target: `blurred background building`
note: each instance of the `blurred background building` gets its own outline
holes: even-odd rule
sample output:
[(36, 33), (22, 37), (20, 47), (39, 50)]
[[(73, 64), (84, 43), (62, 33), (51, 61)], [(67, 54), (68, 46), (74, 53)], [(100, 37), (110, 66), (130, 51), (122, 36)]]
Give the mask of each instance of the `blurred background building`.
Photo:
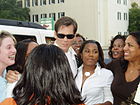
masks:
[(93, 39), (99, 41), (105, 50), (107, 48), (108, 50), (108, 46), (112, 37), (118, 34), (126, 35), (128, 32), (128, 25), (129, 19), (128, 15), (129, 7), (129, 0), (22, 0), (22, 6), (30, 8), (30, 21), (33, 22), (41, 23), (41, 19), (44, 18), (53, 18), (54, 20), (54, 22), (59, 18), (63, 16), (69, 16), (75, 19), (78, 23), (78, 33), (82, 34), (85, 38), (89, 39)]

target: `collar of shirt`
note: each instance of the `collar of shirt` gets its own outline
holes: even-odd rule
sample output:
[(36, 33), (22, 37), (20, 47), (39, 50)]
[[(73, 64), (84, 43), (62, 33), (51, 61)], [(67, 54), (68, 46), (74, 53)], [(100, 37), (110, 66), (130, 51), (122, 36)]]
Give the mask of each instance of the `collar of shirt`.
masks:
[[(73, 48), (71, 46), (68, 50), (68, 52), (64, 54), (67, 56), (68, 60), (69, 63), (73, 74), (73, 76), (74, 78), (77, 73), (77, 64), (76, 60), (75, 55), (76, 54)], [(55, 45), (59, 47), (57, 43), (55, 41), (54, 44)]]
[[(73, 57), (71, 58), (75, 60), (75, 56), (73, 55), (77, 55), (73, 48), (71, 46), (68, 50), (68, 52), (64, 53), (67, 55)], [(59, 46), (56, 42), (55, 40), (54, 45), (55, 45), (59, 47)]]
[(2, 77), (5, 78), (6, 74), (6, 69), (5, 69), (2, 74)]
[[(94, 76), (102, 74), (99, 72), (101, 71), (101, 67), (97, 62), (96, 66)], [(78, 69), (78, 73), (82, 72), (83, 68), (83, 63)], [(93, 74), (92, 73), (92, 75), (93, 75)]]

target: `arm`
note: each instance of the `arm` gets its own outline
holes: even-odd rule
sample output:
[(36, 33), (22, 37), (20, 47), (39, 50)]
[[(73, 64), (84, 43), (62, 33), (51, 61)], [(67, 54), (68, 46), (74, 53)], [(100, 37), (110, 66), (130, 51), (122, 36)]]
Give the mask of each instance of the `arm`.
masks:
[(5, 80), (6, 79), (1, 76), (0, 77), (0, 102), (2, 102), (6, 97), (6, 89), (7, 81)]
[(109, 71), (105, 74), (106, 76), (106, 86), (104, 88), (104, 103), (98, 104), (94, 104), (97, 105), (112, 105), (113, 103), (113, 98), (111, 90), (111, 84), (113, 80), (113, 75), (111, 71)]
[(8, 83), (12, 83), (17, 81), (18, 80), (18, 76), (19, 72), (15, 71), (9, 70), (7, 74), (6, 75), (6, 81), (7, 79)]
[(106, 102), (101, 105), (112, 105), (113, 103), (113, 96), (111, 90), (111, 85), (114, 78), (113, 75), (114, 74), (110, 71), (109, 70), (107, 74), (109, 74), (105, 76), (107, 76), (106, 79), (106, 86), (104, 88), (104, 102)]

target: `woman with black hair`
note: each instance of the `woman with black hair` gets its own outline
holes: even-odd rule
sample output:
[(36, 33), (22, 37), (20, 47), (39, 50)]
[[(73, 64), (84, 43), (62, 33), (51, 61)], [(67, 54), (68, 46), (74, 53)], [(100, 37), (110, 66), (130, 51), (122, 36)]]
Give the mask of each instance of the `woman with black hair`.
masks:
[(80, 92), (81, 90), (81, 94), (85, 100), (85, 104), (88, 105), (112, 105), (113, 103), (113, 97), (110, 88), (113, 79), (113, 75), (111, 71), (106, 69), (105, 70), (105, 65), (104, 60), (103, 53), (102, 49), (100, 45), (97, 41), (91, 40), (86, 40), (82, 45), (79, 52), (80, 52), (81, 58), (83, 62), (82, 66), (78, 68), (78, 73), (75, 79), (77, 86), (79, 90)]
[(69, 63), (65, 54), (61, 49), (56, 46), (43, 44), (44, 45), (40, 45), (34, 49), (33, 50), (28, 57), (23, 71), (24, 71), (13, 92), (13, 98), (9, 98), (4, 101), (0, 105), (76, 105), (80, 104), (82, 105), (83, 101), (82, 102), (80, 93), (76, 87), (72, 72), (71, 71)]
[(107, 67), (108, 69), (112, 70), (112, 71), (114, 75), (114, 79), (112, 83), (111, 88), (114, 98), (114, 105), (140, 105), (136, 103), (135, 103), (133, 99), (134, 99), (136, 90), (140, 81), (140, 32), (132, 32), (134, 33), (130, 33), (128, 37), (127, 37), (125, 41), (125, 45), (123, 51), (124, 49), (124, 59), (121, 59), (115, 60), (108, 64)]
[(122, 59), (124, 57), (124, 53), (123, 49), (125, 45), (125, 36), (121, 35), (116, 35), (111, 41), (109, 48), (109, 50), (108, 54), (110, 58), (111, 59), (105, 59), (105, 63), (107, 64), (113, 60), (114, 59)]

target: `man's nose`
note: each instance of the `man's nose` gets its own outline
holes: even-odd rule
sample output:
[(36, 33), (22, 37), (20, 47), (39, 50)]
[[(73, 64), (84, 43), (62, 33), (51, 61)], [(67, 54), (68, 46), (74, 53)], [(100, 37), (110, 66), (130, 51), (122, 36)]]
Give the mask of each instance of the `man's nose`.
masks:
[(66, 36), (65, 35), (64, 39), (66, 42), (68, 40)]

